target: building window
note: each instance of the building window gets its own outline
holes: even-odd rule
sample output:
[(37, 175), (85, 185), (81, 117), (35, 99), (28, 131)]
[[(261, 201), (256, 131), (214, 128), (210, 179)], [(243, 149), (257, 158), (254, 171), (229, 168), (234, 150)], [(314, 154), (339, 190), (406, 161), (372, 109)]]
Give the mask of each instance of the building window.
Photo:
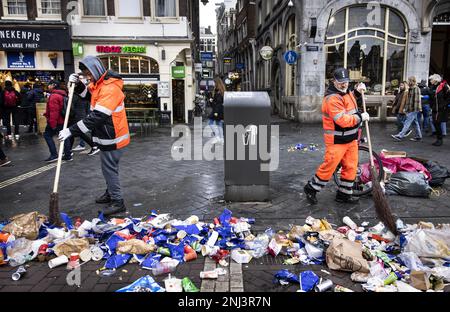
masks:
[(41, 0), (40, 3), (40, 10), (42, 15), (60, 15), (61, 13), (61, 4), (60, 0)]
[(177, 15), (177, 1), (175, 0), (156, 0), (156, 16), (159, 17), (176, 17)]
[(139, 56), (115, 56), (103, 56), (99, 57), (102, 61), (105, 67), (120, 74), (125, 74), (123, 75), (132, 74), (159, 74), (159, 65), (156, 60), (147, 57)]
[(106, 5), (105, 0), (83, 0), (83, 12), (85, 16), (106, 16)]
[(368, 94), (380, 95), (393, 94), (399, 83), (405, 79), (406, 54), (408, 29), (403, 19), (399, 14), (387, 7), (382, 7), (381, 16), (377, 23), (367, 23), (367, 9), (364, 5), (344, 8), (330, 19), (327, 32), (325, 50), (327, 55), (326, 78), (330, 79), (334, 70), (339, 67), (345, 67), (349, 70), (352, 81), (364, 81), (368, 87)]
[(119, 0), (117, 1), (118, 7), (118, 15), (119, 17), (138, 18), (142, 17), (142, 7), (141, 0)]
[[(292, 15), (289, 19), (286, 25), (285, 35), (286, 35), (285, 39), (286, 45), (286, 51), (295, 50), (296, 46), (295, 15)], [(296, 74), (297, 64), (291, 65), (286, 63), (286, 77), (285, 92), (286, 96), (295, 96), (295, 92), (296, 86), (295, 87)]]
[(4, 5), (5, 7), (4, 11), (6, 14), (4, 15), (11, 16), (25, 16), (27, 15), (26, 4), (26, 0), (3, 0)]

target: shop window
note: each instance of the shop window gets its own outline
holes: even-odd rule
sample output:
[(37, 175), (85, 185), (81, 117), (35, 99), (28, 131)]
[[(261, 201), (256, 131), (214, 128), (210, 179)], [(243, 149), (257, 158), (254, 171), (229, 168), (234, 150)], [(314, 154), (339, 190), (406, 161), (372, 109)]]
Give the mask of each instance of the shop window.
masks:
[(83, 0), (83, 12), (85, 16), (106, 16), (106, 5), (105, 0)]
[(349, 71), (352, 80), (365, 82), (368, 87), (368, 94), (382, 95), (392, 94), (399, 84), (405, 77), (407, 35), (408, 31), (403, 19), (399, 14), (387, 7), (381, 7), (381, 14), (373, 20), (368, 19), (368, 11), (366, 6), (355, 6), (343, 9), (332, 17), (327, 30), (325, 51), (327, 59), (326, 70), (326, 78), (331, 80), (333, 71), (338, 67), (346, 67)]
[(3, 0), (4, 11), (6, 16), (26, 16), (27, 12), (26, 8), (27, 8), (26, 4), (26, 0)]
[(177, 1), (175, 0), (156, 0), (156, 16), (159, 17), (176, 17), (177, 15)]
[(100, 58), (105, 66), (107, 68), (120, 74), (126, 75), (129, 74), (143, 74), (147, 75), (152, 74), (159, 74), (159, 64), (153, 59), (145, 57), (139, 56), (102, 56)]
[(142, 17), (141, 2), (141, 0), (119, 0), (117, 1), (118, 7), (118, 16), (123, 17), (133, 18), (137, 18)]
[(60, 0), (41, 0), (39, 9), (42, 15), (60, 15), (61, 13), (61, 4)]

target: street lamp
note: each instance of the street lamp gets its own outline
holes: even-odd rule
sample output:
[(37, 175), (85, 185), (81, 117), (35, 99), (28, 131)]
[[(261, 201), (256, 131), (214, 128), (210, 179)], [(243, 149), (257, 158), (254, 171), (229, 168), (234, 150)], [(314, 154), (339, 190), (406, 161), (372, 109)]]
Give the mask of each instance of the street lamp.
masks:
[(206, 6), (209, 2), (209, 0), (201, 0), (201, 2), (204, 3), (202, 4)]

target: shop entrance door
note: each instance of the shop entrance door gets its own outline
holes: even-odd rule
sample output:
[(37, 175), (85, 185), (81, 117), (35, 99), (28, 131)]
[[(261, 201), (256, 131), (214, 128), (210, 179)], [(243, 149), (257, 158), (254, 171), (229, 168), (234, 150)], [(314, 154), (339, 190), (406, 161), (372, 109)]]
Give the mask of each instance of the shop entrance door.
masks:
[(174, 80), (176, 79), (172, 80), (172, 88), (173, 110), (173, 122), (176, 123), (186, 123), (185, 116), (185, 84), (184, 80)]
[(449, 80), (450, 78), (450, 24), (448, 25), (436, 25), (433, 27), (432, 40), (431, 54), (430, 67), (430, 74), (435, 74), (443, 75), (444, 79)]

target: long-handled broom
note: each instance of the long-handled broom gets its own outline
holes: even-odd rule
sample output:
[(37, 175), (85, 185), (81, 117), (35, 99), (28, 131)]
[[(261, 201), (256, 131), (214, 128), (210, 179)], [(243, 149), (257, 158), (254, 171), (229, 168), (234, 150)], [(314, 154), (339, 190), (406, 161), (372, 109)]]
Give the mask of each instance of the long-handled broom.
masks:
[[(50, 196), (49, 213), (49, 219), (50, 223), (58, 226), (61, 225), (61, 222), (59, 210), (59, 201), (58, 188), (61, 169), (62, 160), (64, 148), (64, 141), (60, 143), (58, 159), (56, 170), (53, 192)], [(69, 89), (69, 95), (68, 102), (66, 110), (64, 124), (63, 129), (67, 129), (69, 118), (75, 86), (75, 84), (71, 82)]]
[[(367, 135), (369, 149), (370, 159), (370, 168), (372, 180), (372, 194), (378, 218), (382, 221), (393, 234), (398, 235), (397, 231), (395, 219), (392, 213), (389, 203), (386, 198), (384, 194), (381, 186), (378, 179), (378, 174), (375, 168), (374, 158), (373, 156), (371, 139), (369, 126), (369, 122), (367, 120), (365, 123)], [(362, 100), (364, 112), (367, 112), (365, 99), (364, 92), (362, 92)]]

